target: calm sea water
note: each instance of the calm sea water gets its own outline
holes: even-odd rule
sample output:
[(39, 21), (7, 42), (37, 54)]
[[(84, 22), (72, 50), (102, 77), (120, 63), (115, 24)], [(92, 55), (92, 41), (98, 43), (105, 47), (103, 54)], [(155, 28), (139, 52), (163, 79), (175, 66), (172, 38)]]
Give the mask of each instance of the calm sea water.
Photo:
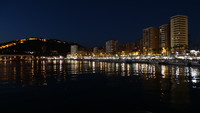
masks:
[(68, 60), (51, 60), (47, 61), (43, 60), (44, 61), (18, 61), (0, 62), (0, 106), (2, 113), (11, 112), (24, 112), (28, 113), (32, 112), (36, 113), (45, 112), (66, 112), (70, 113), (77, 112), (101, 112), (138, 113), (161, 113), (166, 112), (183, 113), (181, 112), (190, 113), (195, 112), (198, 108), (200, 104), (200, 67), (171, 66), (150, 64), (145, 64), (133, 63), (134, 64), (119, 63), (86, 61)]

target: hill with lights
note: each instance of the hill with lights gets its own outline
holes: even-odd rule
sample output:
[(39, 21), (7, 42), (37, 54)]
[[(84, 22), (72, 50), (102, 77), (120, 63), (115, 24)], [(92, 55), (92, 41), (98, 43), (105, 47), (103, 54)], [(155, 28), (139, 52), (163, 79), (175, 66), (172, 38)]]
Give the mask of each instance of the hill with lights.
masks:
[(2, 44), (0, 44), (0, 54), (29, 54), (37, 56), (56, 56), (60, 55), (64, 56), (70, 52), (70, 46), (73, 45), (77, 45), (81, 48), (85, 48), (84, 47), (76, 43), (63, 41), (54, 39), (35, 38), (28, 38), (26, 39), (22, 39), (14, 41), (7, 42)]

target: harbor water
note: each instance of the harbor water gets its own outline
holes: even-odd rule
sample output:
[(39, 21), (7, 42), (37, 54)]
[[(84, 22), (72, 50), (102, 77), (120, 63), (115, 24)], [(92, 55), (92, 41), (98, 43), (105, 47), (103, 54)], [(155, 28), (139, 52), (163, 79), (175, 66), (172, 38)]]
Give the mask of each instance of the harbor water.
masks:
[(59, 113), (63, 112), (72, 113), (79, 111), (81, 113), (86, 113), (90, 112), (94, 113), (98, 112), (109, 113), (169, 113), (195, 113), (200, 104), (200, 67), (190, 66), (150, 64), (140, 63), (130, 63), (91, 61), (65, 60), (32, 60), (28, 61), (4, 61), (0, 62), (0, 106), (2, 113), (13, 112), (25, 113), (40, 112), (46, 113), (54, 112)]

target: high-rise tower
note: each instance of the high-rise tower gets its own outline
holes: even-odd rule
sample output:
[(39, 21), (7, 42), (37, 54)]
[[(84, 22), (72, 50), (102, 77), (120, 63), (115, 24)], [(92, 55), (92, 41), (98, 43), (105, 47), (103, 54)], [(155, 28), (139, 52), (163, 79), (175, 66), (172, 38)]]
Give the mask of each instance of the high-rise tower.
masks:
[(172, 53), (177, 53), (181, 54), (185, 53), (188, 48), (188, 17), (183, 15), (175, 15), (177, 16), (173, 16), (171, 17), (170, 26), (171, 38), (170, 36), (171, 40), (171, 47)]
[(159, 42), (158, 44), (159, 40), (159, 29), (156, 27), (151, 27), (149, 28), (143, 29), (143, 40), (142, 38), (143, 42), (143, 52), (144, 54), (151, 53), (157, 53), (159, 48)]
[(160, 53), (164, 54), (165, 55), (169, 54), (170, 50), (170, 25), (168, 24), (164, 24), (160, 26), (159, 29), (159, 43)]

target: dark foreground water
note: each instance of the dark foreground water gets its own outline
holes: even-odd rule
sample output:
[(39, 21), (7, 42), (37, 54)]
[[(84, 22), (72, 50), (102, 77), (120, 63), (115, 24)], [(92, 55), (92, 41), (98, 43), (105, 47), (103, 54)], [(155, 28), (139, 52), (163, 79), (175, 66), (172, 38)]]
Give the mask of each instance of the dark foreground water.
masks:
[(85, 61), (50, 60), (48, 61), (22, 61), (0, 62), (0, 112), (3, 113), (11, 112), (16, 113), (64, 113), (62, 112), (71, 113), (77, 112), (82, 113), (94, 113), (98, 112), (107, 113), (183, 113), (193, 113), (200, 112), (199, 108), (200, 106), (200, 67), (168, 66), (163, 65), (141, 64), (135, 63), (133, 64), (100, 62)]

